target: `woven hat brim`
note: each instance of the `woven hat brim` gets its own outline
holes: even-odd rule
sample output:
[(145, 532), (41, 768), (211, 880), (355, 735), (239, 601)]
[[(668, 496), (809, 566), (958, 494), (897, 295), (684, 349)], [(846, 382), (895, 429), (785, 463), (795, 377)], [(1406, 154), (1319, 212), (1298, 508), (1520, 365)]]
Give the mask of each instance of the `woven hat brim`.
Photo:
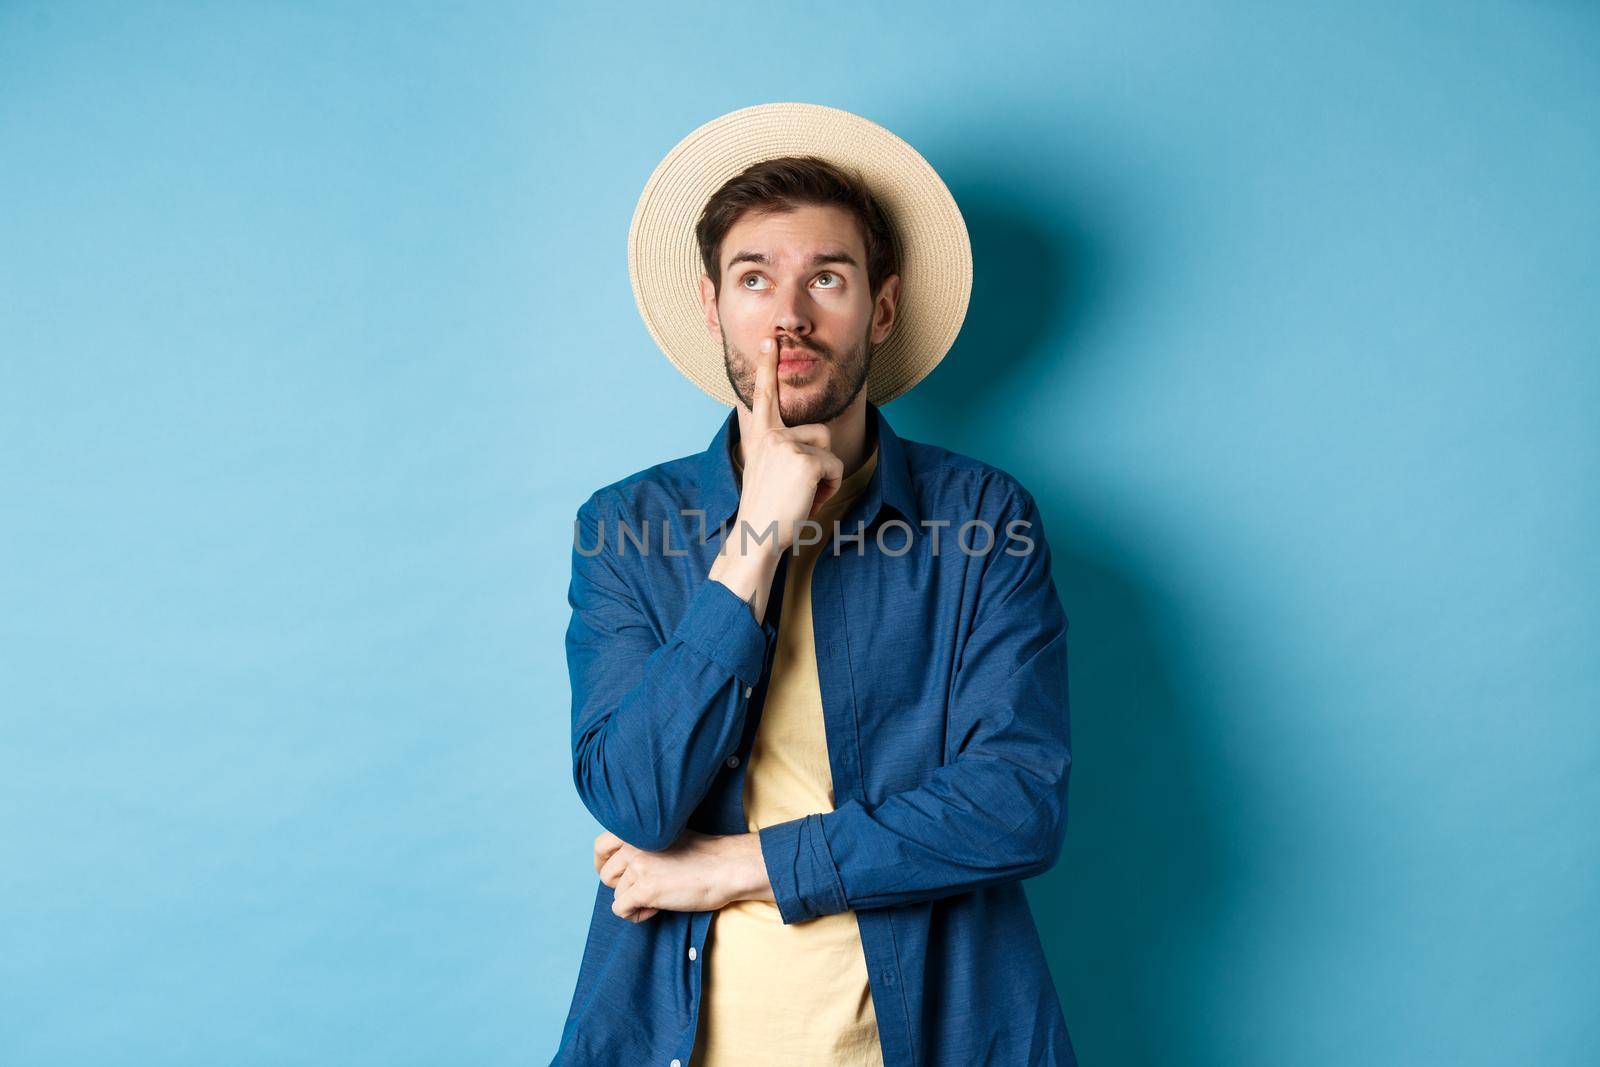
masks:
[(656, 166), (637, 203), (628, 238), (629, 273), (636, 303), (650, 335), (673, 364), (700, 389), (730, 407), (738, 402), (726, 375), (722, 346), (707, 331), (699, 296), (699, 280), (705, 272), (693, 231), (708, 200), (726, 181), (754, 163), (785, 155), (814, 155), (859, 172), (887, 214), (900, 254), (900, 290), (891, 334), (875, 349), (867, 387), (868, 399), (879, 406), (903, 394), (933, 370), (955, 343), (969, 304), (972, 280), (972, 253), (966, 224), (952, 195), (933, 167), (909, 144), (885, 128), (851, 112), (816, 104), (788, 102), (756, 105), (712, 119), (686, 136)]

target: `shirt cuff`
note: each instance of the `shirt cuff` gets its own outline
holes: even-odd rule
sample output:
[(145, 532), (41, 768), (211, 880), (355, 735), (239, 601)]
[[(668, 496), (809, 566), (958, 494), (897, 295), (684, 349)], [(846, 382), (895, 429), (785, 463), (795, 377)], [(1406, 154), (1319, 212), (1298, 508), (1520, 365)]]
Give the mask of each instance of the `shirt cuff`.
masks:
[(757, 624), (751, 606), (720, 581), (707, 578), (692, 597), (674, 632), (676, 638), (733, 673), (748, 687), (759, 683), (765, 662), (767, 646), (775, 631), (773, 624)]
[(760, 828), (759, 833), (763, 859), (782, 921), (786, 925), (825, 915), (843, 912), (848, 909), (843, 887), (826, 841), (821, 814), (811, 814), (801, 818)]

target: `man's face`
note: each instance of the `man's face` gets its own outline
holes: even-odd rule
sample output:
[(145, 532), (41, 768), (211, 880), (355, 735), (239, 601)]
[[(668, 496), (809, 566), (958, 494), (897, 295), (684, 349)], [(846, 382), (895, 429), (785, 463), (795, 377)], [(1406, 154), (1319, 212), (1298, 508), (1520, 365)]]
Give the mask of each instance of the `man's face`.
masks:
[(864, 242), (852, 215), (835, 206), (806, 205), (782, 214), (747, 212), (728, 231), (721, 246), (721, 293), (714, 297), (710, 278), (701, 278), (702, 298), (711, 332), (722, 342), (728, 378), (742, 404), (750, 408), (760, 341), (774, 336), (780, 344), (778, 374), (781, 418), (786, 425), (829, 422), (847, 409), (866, 384), (873, 349), (888, 335), (898, 291), (898, 276), (886, 280), (875, 300), (868, 288)]

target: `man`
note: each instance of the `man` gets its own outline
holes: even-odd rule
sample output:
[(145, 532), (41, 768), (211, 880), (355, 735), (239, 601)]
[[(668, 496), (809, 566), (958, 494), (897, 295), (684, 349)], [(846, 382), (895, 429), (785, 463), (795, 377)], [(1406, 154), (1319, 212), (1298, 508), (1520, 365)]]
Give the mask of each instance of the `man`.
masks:
[[(703, 126), (672, 151), (646, 187), (629, 241), (635, 291), (651, 333), (692, 381), (734, 407), (705, 452), (660, 463), (593, 493), (577, 512), (567, 647), (573, 690), (574, 784), (604, 830), (594, 845), (600, 889), (556, 1064), (763, 1065), (1075, 1064), (1075, 1057), (1021, 881), (1053, 866), (1063, 846), (1070, 755), (1064, 617), (1035, 500), (996, 466), (896, 435), (878, 407), (922, 378), (953, 343), (970, 291), (970, 246), (949, 192), (909, 145), (863, 118), (829, 108), (782, 103), (745, 109)], [(683, 283), (685, 259), (700, 268), (698, 291)]]

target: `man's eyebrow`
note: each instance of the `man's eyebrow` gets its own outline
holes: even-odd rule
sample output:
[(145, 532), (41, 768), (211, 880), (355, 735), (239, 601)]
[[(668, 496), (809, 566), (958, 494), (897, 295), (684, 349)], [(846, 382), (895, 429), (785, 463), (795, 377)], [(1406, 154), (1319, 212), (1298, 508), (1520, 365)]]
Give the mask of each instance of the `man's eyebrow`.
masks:
[[(854, 257), (844, 250), (838, 249), (816, 253), (812, 256), (809, 265), (813, 268), (827, 264), (845, 264), (859, 269), (859, 265)], [(742, 262), (751, 262), (770, 267), (771, 261), (765, 254), (756, 251), (742, 250), (734, 255), (729, 261), (727, 270)]]

